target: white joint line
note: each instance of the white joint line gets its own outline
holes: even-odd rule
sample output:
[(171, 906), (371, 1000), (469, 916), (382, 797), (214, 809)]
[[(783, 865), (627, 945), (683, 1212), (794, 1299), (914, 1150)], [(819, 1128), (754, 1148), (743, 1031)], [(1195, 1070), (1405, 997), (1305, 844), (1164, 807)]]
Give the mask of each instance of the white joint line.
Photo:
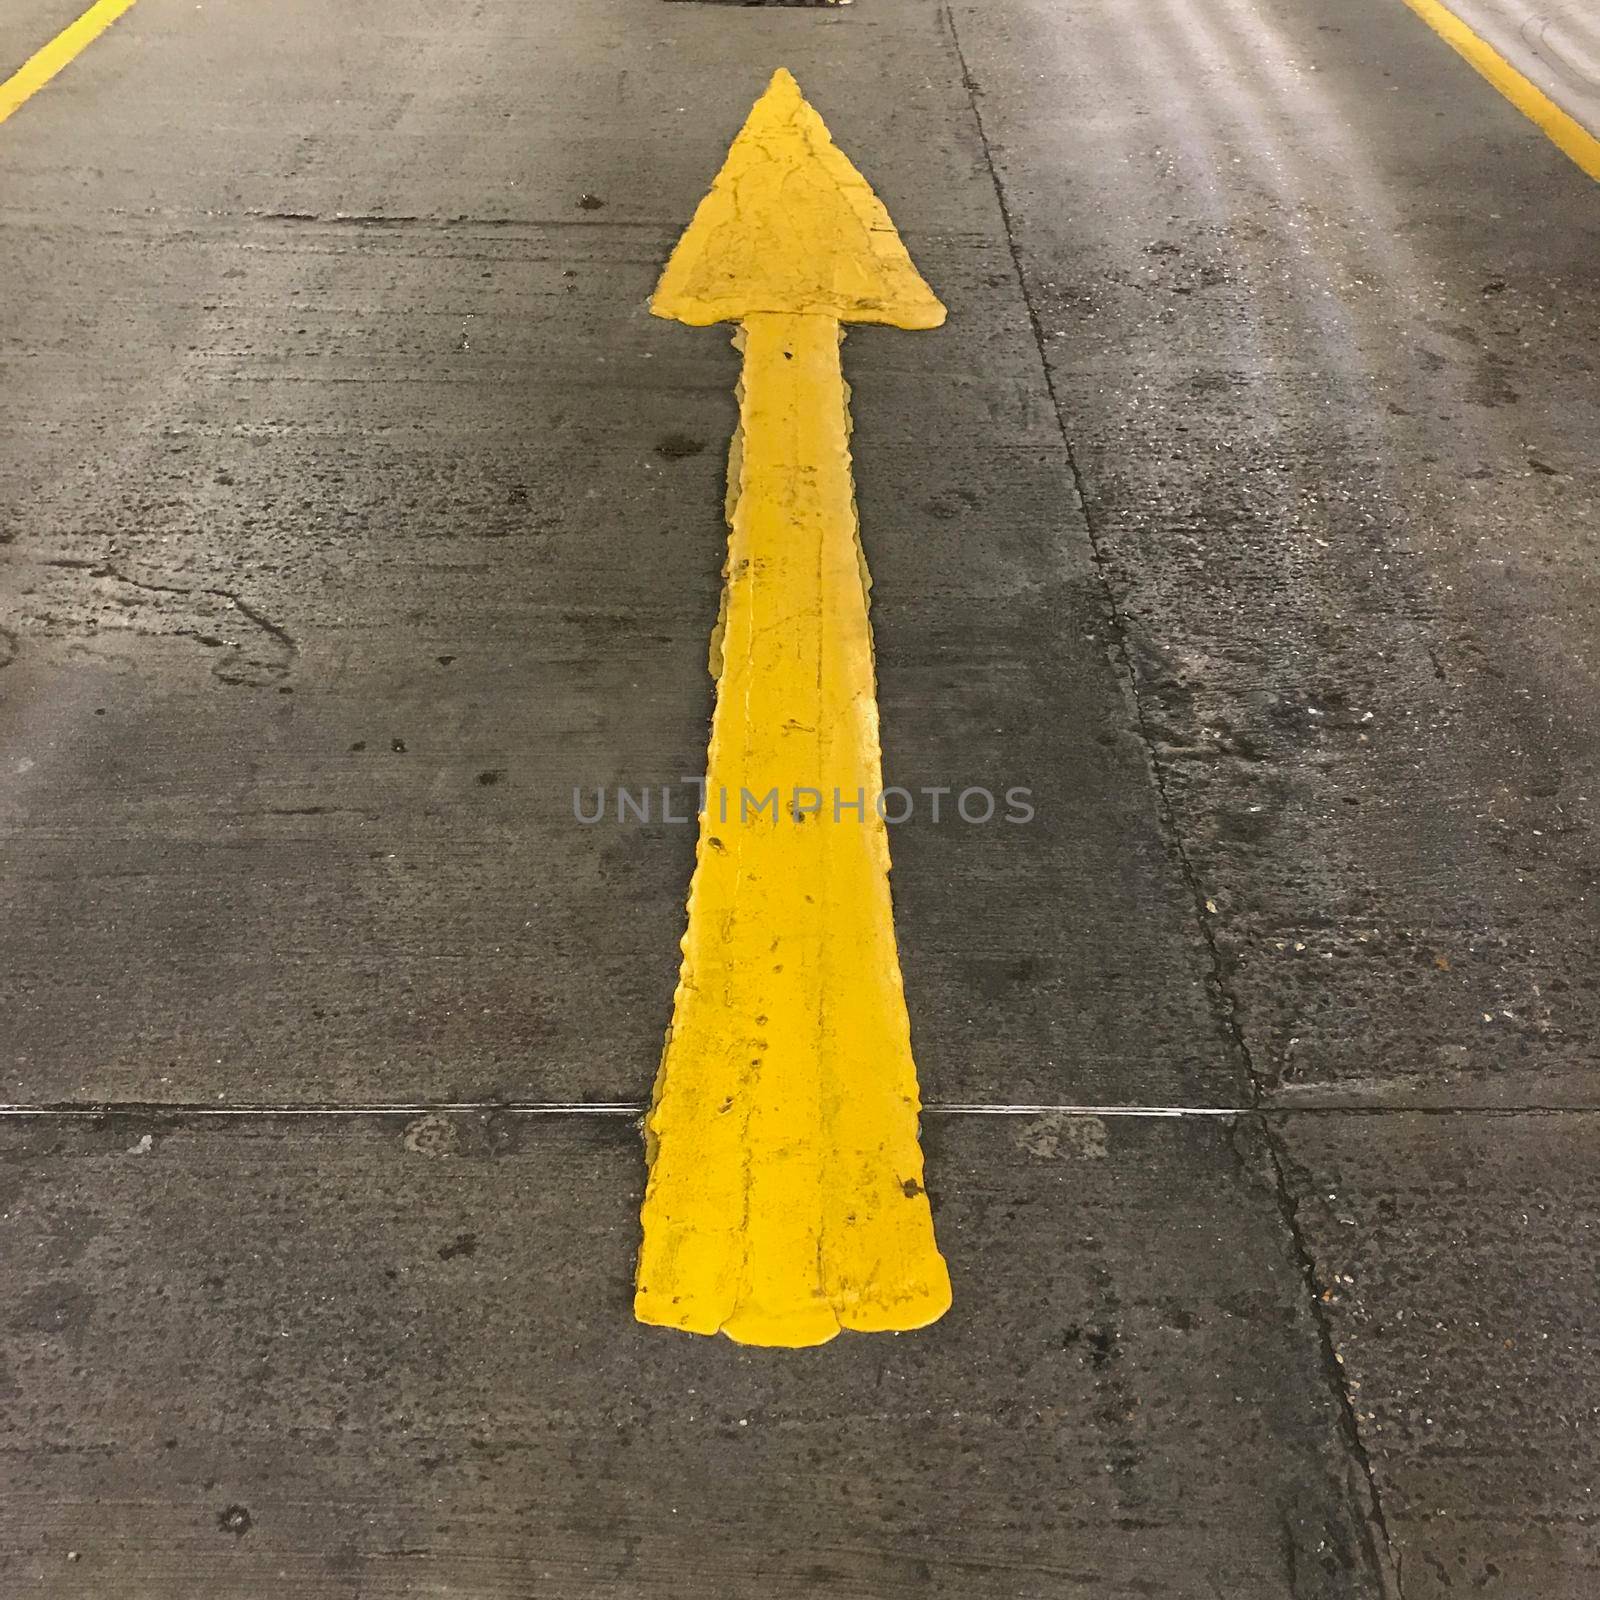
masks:
[[(133, 1117), (232, 1120), (260, 1117), (287, 1118), (421, 1117), (496, 1113), (532, 1117), (590, 1116), (640, 1117), (649, 1109), (645, 1102), (549, 1102), (471, 1101), (458, 1102), (313, 1105), (259, 1103), (218, 1106), (177, 1102), (40, 1105), (0, 1104), (0, 1119), (92, 1118), (121, 1115)], [(1109, 1105), (1021, 1104), (937, 1102), (922, 1106), (923, 1115), (961, 1117), (1006, 1116), (1035, 1117), (1050, 1115), (1067, 1117), (1224, 1118), (1254, 1115), (1252, 1108)]]
[(931, 1103), (923, 1107), (923, 1114), (954, 1116), (1020, 1116), (1035, 1117), (1049, 1115), (1091, 1118), (1117, 1117), (1176, 1118), (1227, 1118), (1254, 1114), (1251, 1107), (1213, 1107), (1106, 1105), (1025, 1104), (953, 1103)]
[(458, 1102), (343, 1104), (245, 1103), (230, 1105), (200, 1105), (183, 1102), (119, 1102), (51, 1105), (0, 1105), (0, 1118), (109, 1117), (204, 1119), (220, 1120), (262, 1117), (291, 1118), (417, 1117), (496, 1113), (530, 1116), (639, 1116), (648, 1108), (641, 1102), (542, 1102), (472, 1101)]

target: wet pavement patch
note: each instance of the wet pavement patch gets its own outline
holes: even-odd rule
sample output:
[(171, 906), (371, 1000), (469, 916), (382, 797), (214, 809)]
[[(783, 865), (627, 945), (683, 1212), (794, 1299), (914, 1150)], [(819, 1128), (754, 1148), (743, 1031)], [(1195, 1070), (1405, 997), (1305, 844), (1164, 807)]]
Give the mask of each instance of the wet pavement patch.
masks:
[(654, 448), (656, 454), (666, 459), (675, 460), (699, 455), (705, 449), (705, 441), (691, 437), (685, 434), (675, 432), (667, 435), (657, 442)]
[(217, 1519), (219, 1528), (240, 1538), (252, 1527), (252, 1519), (247, 1508), (238, 1504), (229, 1506), (219, 1513)]

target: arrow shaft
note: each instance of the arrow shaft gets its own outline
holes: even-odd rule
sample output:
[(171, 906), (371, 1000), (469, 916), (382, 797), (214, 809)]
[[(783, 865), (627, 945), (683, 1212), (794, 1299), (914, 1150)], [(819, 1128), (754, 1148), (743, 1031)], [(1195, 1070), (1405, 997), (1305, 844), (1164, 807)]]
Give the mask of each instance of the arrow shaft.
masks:
[(858, 539), (838, 323), (821, 316), (759, 313), (744, 320), (739, 432), (730, 462), (730, 537), (707, 785), (674, 1014), (648, 1127), (651, 1158), (636, 1306), (640, 1319), (767, 1344), (821, 1343), (842, 1328), (879, 1329), (921, 1327), (949, 1305), (948, 1276), (934, 1243), (917, 1140), (918, 1095), (889, 897), (887, 832), (876, 810), (881, 766), (865, 567)]

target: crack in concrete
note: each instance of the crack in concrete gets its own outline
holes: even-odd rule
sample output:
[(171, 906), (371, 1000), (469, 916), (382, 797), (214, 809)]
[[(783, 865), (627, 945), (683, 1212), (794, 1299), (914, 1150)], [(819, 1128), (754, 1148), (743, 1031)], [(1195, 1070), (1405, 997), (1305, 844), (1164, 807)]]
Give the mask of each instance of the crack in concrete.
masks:
[[(1128, 623), (1112, 582), (1110, 565), (1046, 353), (1045, 334), (1018, 247), (1011, 213), (979, 106), (979, 92), (959, 37), (952, 4), (947, 0), (942, 11), (993, 189), (1014, 273), (1036, 345), (1044, 384), (1055, 415), (1067, 466), (1083, 518), (1117, 666), (1132, 707), (1134, 729), (1144, 747), (1160, 828), (1192, 900), (1198, 932), (1207, 952), (1212, 1010), (1249, 1093), (1252, 1111), (1262, 1112), (1262, 1079), (1242, 1026), (1239, 1001), (1228, 983), (1227, 965), (1208, 918), (1207, 897), (1178, 822), (1159, 752), (1159, 743), (1146, 709), (1129, 640)], [(1375, 1575), (1386, 1600), (1401, 1600), (1399, 1558), (1394, 1549), (1372, 1463), (1364, 1444), (1318, 1283), (1315, 1262), (1298, 1222), (1297, 1204), (1287, 1182), (1286, 1155), (1269, 1119), (1261, 1118), (1262, 1136), (1272, 1165), (1276, 1202), (1308, 1295), (1326, 1383), (1337, 1407), (1338, 1426), (1351, 1470), (1361, 1480), (1355, 1498)]]
[[(51, 568), (85, 572), (91, 579), (108, 581), (145, 593), (186, 597), (204, 596), (221, 602), (226, 609), (240, 615), (276, 647), (268, 658), (243, 653), (243, 646), (236, 642), (212, 669), (213, 676), (227, 684), (250, 687), (264, 687), (279, 683), (289, 675), (300, 648), (291, 634), (233, 589), (210, 585), (183, 586), (132, 577), (110, 561), (58, 557), (45, 559), (40, 565)], [(175, 626), (169, 630), (172, 635), (193, 638), (210, 648), (222, 647), (225, 641), (198, 626)]]
[(1326, 1383), (1338, 1403), (1339, 1425), (1353, 1469), (1358, 1472), (1368, 1505), (1371, 1522), (1382, 1544), (1374, 1542), (1372, 1552), (1377, 1562), (1379, 1580), (1385, 1595), (1401, 1600), (1401, 1554), (1395, 1550), (1371, 1460), (1361, 1435), (1352, 1397), (1337, 1348), (1313, 1254), (1300, 1227), (1297, 1200), (1287, 1178), (1287, 1154), (1268, 1123), (1262, 1123), (1263, 1141), (1274, 1172), (1274, 1193), (1297, 1266), (1310, 1301), (1310, 1312), (1317, 1334)]

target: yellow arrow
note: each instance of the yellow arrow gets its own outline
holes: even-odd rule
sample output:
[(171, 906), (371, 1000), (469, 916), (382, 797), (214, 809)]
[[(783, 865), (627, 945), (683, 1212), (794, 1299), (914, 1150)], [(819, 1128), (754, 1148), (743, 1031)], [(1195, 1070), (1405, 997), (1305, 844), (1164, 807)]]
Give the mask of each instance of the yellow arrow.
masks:
[(850, 471), (848, 397), (839, 359), (844, 321), (934, 328), (946, 313), (912, 264), (886, 211), (781, 69), (755, 107), (663, 274), (651, 306), (657, 315), (693, 324), (741, 323), (740, 423), (729, 459), (729, 543), (723, 613), (711, 654), (718, 687), (680, 982), (647, 1127), (648, 1179), (634, 1311), (640, 1320), (763, 1345), (806, 1346), (830, 1340), (840, 1329), (909, 1330), (936, 1320), (950, 1305), (949, 1275), (935, 1244), (917, 1134), (919, 1100), (893, 926), (867, 588)]

